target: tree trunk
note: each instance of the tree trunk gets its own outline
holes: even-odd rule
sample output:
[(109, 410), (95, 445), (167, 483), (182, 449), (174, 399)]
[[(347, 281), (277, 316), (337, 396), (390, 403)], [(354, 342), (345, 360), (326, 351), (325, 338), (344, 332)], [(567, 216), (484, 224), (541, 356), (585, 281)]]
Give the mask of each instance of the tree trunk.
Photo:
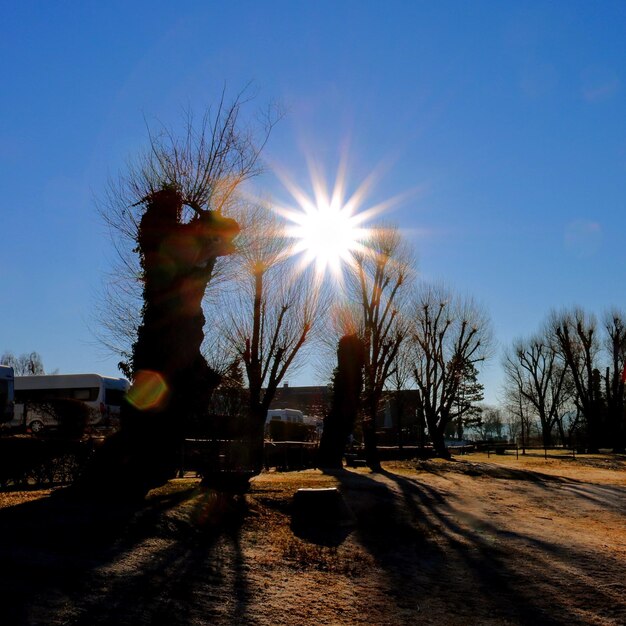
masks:
[(558, 428), (559, 434), (563, 447), (568, 447), (570, 444), (569, 438), (566, 435), (563, 426), (562, 419), (557, 419), (556, 423)]
[(432, 416), (427, 414), (425, 416), (431, 441), (433, 445), (433, 449), (440, 458), (450, 459), (450, 454), (447, 448), (446, 448), (444, 435), (445, 431), (445, 422), (441, 421), (439, 425), (436, 416)]
[(250, 467), (254, 474), (258, 474), (263, 470), (264, 464), (265, 428), (266, 419), (267, 415), (267, 411), (264, 406), (260, 406), (257, 410), (252, 413), (252, 424), (249, 431), (250, 435), (249, 450), (249, 461)]
[(118, 495), (141, 496), (174, 475), (188, 424), (206, 419), (210, 397), (220, 378), (207, 364), (200, 352), (205, 321), (201, 304), (216, 258), (233, 250), (231, 240), (239, 231), (236, 223), (211, 211), (204, 211), (187, 223), (181, 223), (182, 198), (176, 189), (163, 189), (144, 199), (147, 207), (139, 226), (138, 245), (144, 278), (144, 305), (142, 322), (133, 348), (132, 365), (134, 383), (122, 408), (120, 432), (107, 441), (86, 474), (81, 487)]
[(450, 452), (448, 450), (445, 444), (444, 432), (441, 428), (436, 427), (432, 429), (429, 427), (430, 434), (434, 449), (436, 453), (440, 458), (449, 459), (451, 458)]
[(378, 472), (382, 470), (377, 447), (376, 428), (375, 419), (368, 415), (363, 417), (362, 422), (362, 427), (364, 439), (365, 454), (367, 466), (373, 471)]
[(551, 428), (549, 425), (547, 420), (541, 418), (542, 434), (542, 438), (544, 450), (552, 447), (552, 443)]
[(320, 444), (318, 462), (319, 467), (326, 468), (341, 469), (343, 456), (347, 440), (353, 430), (358, 413), (363, 382), (363, 371), (364, 353), (363, 342), (355, 335), (344, 335), (339, 341), (337, 353), (338, 365), (334, 377), (332, 402), (330, 411), (324, 421), (324, 428)]

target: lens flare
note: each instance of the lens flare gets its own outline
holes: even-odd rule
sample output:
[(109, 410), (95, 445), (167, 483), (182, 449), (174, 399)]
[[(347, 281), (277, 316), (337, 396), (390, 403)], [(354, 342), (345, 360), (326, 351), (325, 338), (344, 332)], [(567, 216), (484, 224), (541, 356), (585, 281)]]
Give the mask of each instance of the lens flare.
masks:
[(169, 388), (163, 376), (158, 372), (147, 370), (140, 370), (135, 376), (133, 384), (127, 394), (127, 399), (130, 404), (139, 410), (143, 411), (159, 409), (164, 407), (169, 396)]

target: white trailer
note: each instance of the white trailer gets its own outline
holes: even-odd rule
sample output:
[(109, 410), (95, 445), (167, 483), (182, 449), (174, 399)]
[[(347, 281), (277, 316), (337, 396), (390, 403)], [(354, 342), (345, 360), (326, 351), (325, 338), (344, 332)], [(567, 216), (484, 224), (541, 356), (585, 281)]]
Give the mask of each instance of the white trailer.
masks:
[(70, 399), (82, 402), (90, 409), (89, 414), (88, 426), (106, 429), (115, 429), (119, 423), (120, 408), (124, 397), (130, 386), (129, 382), (122, 378), (107, 377), (96, 374), (68, 374), (64, 375), (42, 375), (15, 377), (15, 408), (13, 420), (8, 424), (13, 427), (24, 427), (34, 433), (41, 432), (44, 428), (57, 427), (58, 423), (54, 416), (41, 407), (60, 399)]
[(293, 423), (305, 423), (305, 417), (301, 411), (293, 409), (275, 409), (267, 411), (266, 424), (268, 424), (272, 421), (281, 421)]

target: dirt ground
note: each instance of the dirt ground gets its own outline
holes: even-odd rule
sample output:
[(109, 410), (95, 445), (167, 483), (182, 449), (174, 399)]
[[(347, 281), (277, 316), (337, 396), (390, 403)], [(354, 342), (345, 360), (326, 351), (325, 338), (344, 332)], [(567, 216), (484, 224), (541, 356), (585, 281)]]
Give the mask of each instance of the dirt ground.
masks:
[[(334, 624), (391, 625), (626, 624), (626, 458), (602, 457), (556, 458), (472, 455), (443, 461), (388, 463), (380, 475), (363, 469), (324, 474), (317, 470), (288, 473), (266, 473), (256, 478), (244, 504), (226, 501), (213, 492), (200, 490), (196, 479), (179, 479), (150, 494), (143, 506), (80, 505), (49, 495), (49, 491), (0, 493), (0, 624), (148, 625), (253, 624), (263, 625)], [(353, 514), (352, 522), (320, 528), (314, 511), (299, 527), (292, 524), (293, 493), (303, 487), (337, 487)]]

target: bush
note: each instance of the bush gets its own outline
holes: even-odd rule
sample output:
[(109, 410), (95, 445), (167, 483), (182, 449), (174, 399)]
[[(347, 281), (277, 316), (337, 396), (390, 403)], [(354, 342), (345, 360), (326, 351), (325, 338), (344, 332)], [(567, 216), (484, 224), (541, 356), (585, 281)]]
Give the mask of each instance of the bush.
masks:
[(19, 435), (17, 436), (0, 438), (0, 487), (39, 486), (46, 484), (58, 484), (71, 482), (78, 477), (92, 452), (89, 442), (84, 442), (56, 439), (42, 439)]
[(89, 421), (90, 411), (89, 407), (82, 402), (78, 400), (66, 398), (61, 398), (49, 401), (42, 405), (41, 410), (48, 412), (58, 423), (57, 431), (57, 435), (62, 438), (73, 439), (79, 439), (85, 434), (85, 430)]

